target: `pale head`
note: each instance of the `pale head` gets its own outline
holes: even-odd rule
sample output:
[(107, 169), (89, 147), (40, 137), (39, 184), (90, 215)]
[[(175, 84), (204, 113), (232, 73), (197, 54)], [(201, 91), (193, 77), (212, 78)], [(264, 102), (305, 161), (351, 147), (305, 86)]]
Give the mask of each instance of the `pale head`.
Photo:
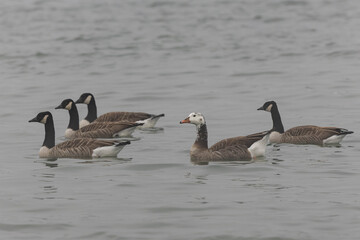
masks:
[(200, 113), (196, 113), (194, 112), (190, 114), (189, 115), (188, 117), (181, 121), (180, 120), (180, 124), (186, 123), (190, 123), (196, 125), (196, 126), (200, 126), (206, 123), (205, 120), (204, 116)]

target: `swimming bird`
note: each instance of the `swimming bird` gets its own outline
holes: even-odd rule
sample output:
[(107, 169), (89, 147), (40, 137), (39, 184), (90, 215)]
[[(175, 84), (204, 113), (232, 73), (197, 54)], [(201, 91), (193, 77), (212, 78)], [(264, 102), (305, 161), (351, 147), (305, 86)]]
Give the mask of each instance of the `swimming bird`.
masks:
[(97, 118), (97, 109), (95, 99), (92, 93), (83, 93), (77, 101), (74, 102), (77, 104), (87, 104), (88, 108), (88, 113), (86, 117), (80, 123), (80, 127), (85, 126), (92, 122), (104, 122), (125, 121), (129, 121), (134, 122), (145, 123), (138, 128), (142, 128), (140, 129), (150, 128), (154, 127), (160, 117), (164, 117), (164, 114), (158, 114), (158, 115), (141, 112), (109, 112), (101, 115)]
[(260, 156), (264, 156), (268, 138), (268, 131), (251, 135), (225, 139), (219, 142), (208, 148), (208, 135), (206, 122), (204, 116), (200, 113), (191, 113), (188, 117), (181, 121), (180, 120), (180, 124), (188, 123), (196, 125), (197, 131), (197, 137), (194, 143), (191, 148), (190, 153), (191, 160), (195, 162), (229, 161), (235, 161), (250, 160)]
[(131, 136), (131, 135), (137, 127), (143, 125), (143, 123), (139, 123), (123, 121), (113, 122), (95, 122), (86, 126), (79, 128), (79, 120), (78, 111), (75, 103), (70, 99), (64, 99), (60, 105), (54, 109), (64, 109), (68, 110), (70, 117), (68, 126), (65, 132), (65, 138), (76, 138), (80, 137), (91, 138), (105, 138), (120, 137)]
[(41, 123), (45, 125), (45, 138), (42, 147), (40, 148), (39, 155), (40, 158), (80, 158), (103, 157), (116, 157), (118, 153), (122, 150), (125, 145), (130, 144), (130, 141), (125, 141), (121, 142), (113, 140), (100, 140), (89, 138), (79, 138), (71, 140), (66, 141), (55, 145), (55, 132), (53, 118), (52, 114), (47, 111), (45, 112), (41, 112), (33, 119), (29, 120), (29, 122), (37, 122)]
[(331, 127), (322, 127), (311, 125), (300, 126), (294, 127), (285, 131), (282, 123), (278, 107), (275, 101), (269, 101), (264, 103), (262, 107), (258, 108), (258, 110), (263, 110), (271, 113), (273, 123), (273, 127), (269, 139), (269, 143), (281, 143), (304, 144), (324, 145), (331, 144), (339, 144), (344, 137), (349, 134), (351, 134), (354, 132), (343, 128)]

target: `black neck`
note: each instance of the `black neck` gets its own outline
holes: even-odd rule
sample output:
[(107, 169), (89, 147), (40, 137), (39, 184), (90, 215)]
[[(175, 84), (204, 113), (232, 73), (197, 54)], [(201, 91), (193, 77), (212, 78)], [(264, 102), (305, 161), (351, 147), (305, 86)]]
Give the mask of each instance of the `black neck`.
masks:
[(208, 146), (208, 137), (207, 128), (206, 124), (204, 124), (197, 127), (198, 132), (197, 133), (197, 139), (196, 139), (194, 144), (198, 146), (199, 147), (206, 148), (207, 150)]
[(51, 148), (55, 146), (55, 133), (54, 124), (53, 120), (51, 116), (50, 115), (47, 119), (45, 126), (45, 138), (42, 146), (45, 146), (50, 149)]
[(271, 114), (273, 122), (273, 131), (276, 131), (280, 133), (284, 133), (284, 128), (281, 119), (280, 114), (278, 108), (276, 104), (273, 104), (272, 108), (271, 109)]
[(95, 100), (92, 96), (90, 103), (88, 104), (87, 105), (88, 109), (88, 113), (86, 117), (84, 118), (91, 123), (92, 122), (97, 119), (97, 110)]
[(72, 104), (72, 106), (70, 110), (69, 109), (69, 114), (70, 118), (68, 128), (72, 129), (73, 130), (78, 130), (79, 128), (79, 117), (77, 108), (75, 104)]

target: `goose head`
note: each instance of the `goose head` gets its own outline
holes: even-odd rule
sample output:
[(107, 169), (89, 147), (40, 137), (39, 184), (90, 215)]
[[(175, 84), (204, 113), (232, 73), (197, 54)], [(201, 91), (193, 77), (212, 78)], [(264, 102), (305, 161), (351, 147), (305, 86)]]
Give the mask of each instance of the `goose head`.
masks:
[(74, 106), (75, 104), (73, 100), (71, 99), (67, 99), (63, 100), (61, 104), (54, 109), (65, 109), (70, 111)]
[(94, 97), (91, 93), (83, 93), (79, 98), (79, 99), (75, 101), (76, 104), (80, 103), (81, 104), (86, 104), (88, 105)]
[(272, 109), (275, 105), (276, 107), (276, 102), (274, 101), (268, 101), (266, 102), (265, 102), (263, 106), (257, 109), (257, 110), (261, 110), (269, 112), (271, 112)]
[(47, 112), (41, 112), (34, 118), (28, 121), (31, 122), (37, 122), (45, 124), (52, 119), (52, 114), (50, 112), (46, 111)]
[(206, 124), (204, 116), (200, 113), (196, 113), (194, 112), (190, 114), (189, 115), (189, 116), (183, 120), (179, 122), (181, 123), (180, 124), (188, 123), (196, 125), (198, 128), (203, 125)]

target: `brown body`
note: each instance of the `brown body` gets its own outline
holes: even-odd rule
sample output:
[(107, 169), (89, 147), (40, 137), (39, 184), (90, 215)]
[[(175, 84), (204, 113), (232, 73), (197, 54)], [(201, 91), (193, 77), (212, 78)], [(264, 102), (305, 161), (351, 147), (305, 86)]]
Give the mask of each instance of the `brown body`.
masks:
[[(127, 136), (131, 135), (131, 134), (136, 127), (141, 125), (143, 125), (138, 123), (132, 122), (94, 122), (77, 130), (70, 133), (68, 137), (71, 138), (80, 138), (78, 137), (87, 138), (110, 138), (118, 136)], [(121, 132), (128, 130), (128, 132), (127, 132), (122, 135)]]
[(101, 147), (114, 145), (114, 141), (99, 140), (88, 138), (76, 138), (78, 139), (69, 140), (56, 145), (50, 149), (44, 146), (40, 149), (39, 153), (39, 157), (44, 158), (92, 158), (93, 153), (94, 149)]
[(125, 121), (129, 121), (136, 122), (134, 121), (144, 120), (152, 117), (152, 115), (147, 113), (137, 112), (108, 112), (110, 113), (106, 113), (98, 117), (94, 122), (108, 122)]
[(298, 126), (285, 131), (282, 122), (279, 111), (277, 105), (275, 101), (269, 101), (264, 103), (262, 107), (258, 108), (258, 110), (263, 110), (271, 113), (273, 123), (273, 127), (271, 130), (270, 139), (270, 143), (280, 143), (303, 144), (308, 144), (321, 145), (319, 146), (330, 144), (339, 144), (342, 139), (348, 134), (352, 134), (353, 132), (343, 128), (331, 127), (321, 127), (312, 125)]
[(323, 145), (325, 140), (335, 135), (341, 136), (342, 128), (330, 127), (321, 127), (310, 125), (304, 126), (298, 126), (290, 129), (279, 135), (277, 138), (276, 135), (270, 135), (270, 141), (274, 143), (283, 143), (302, 144), (306, 144)]
[[(268, 133), (268, 132), (257, 133), (252, 135), (235, 137), (222, 140), (209, 148), (208, 147), (208, 141), (207, 128), (204, 117), (199, 113), (191, 113), (188, 118), (184, 119), (179, 123), (191, 123), (197, 126), (197, 137), (194, 143), (191, 148), (190, 153), (190, 157), (192, 162), (198, 163), (202, 163), (220, 161), (239, 161), (250, 160), (255, 157), (254, 153), (262, 152), (254, 148), (251, 151), (250, 147), (255, 143), (262, 140)], [(264, 150), (266, 145), (267, 139), (263, 143)]]

